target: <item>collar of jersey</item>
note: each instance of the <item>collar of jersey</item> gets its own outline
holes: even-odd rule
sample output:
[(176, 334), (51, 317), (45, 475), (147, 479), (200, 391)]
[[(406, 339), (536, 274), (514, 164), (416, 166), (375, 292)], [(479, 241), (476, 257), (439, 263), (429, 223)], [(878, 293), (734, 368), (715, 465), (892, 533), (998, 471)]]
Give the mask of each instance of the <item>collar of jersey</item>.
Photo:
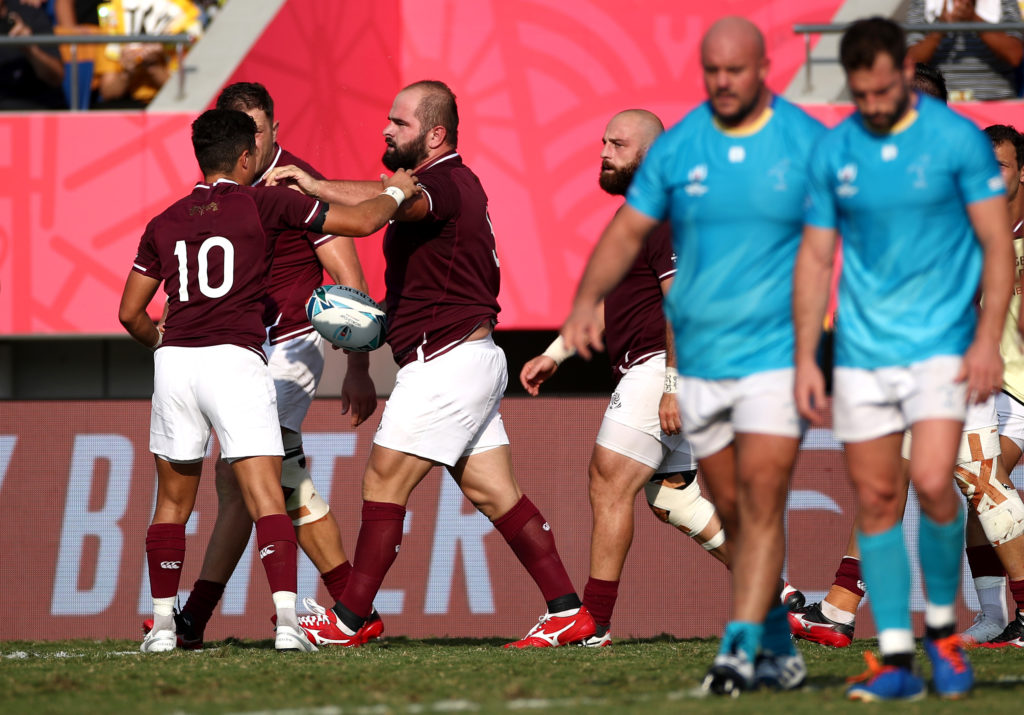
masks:
[(223, 177), (218, 179), (211, 184), (204, 182), (198, 182), (196, 185), (197, 188), (211, 188), (221, 183), (224, 183), (238, 185), (235, 181)]
[(897, 123), (887, 133), (880, 135), (873, 131), (862, 121), (863, 126), (872, 134), (883, 137), (888, 136), (894, 136), (903, 132), (910, 128), (917, 119), (919, 115), (920, 98), (918, 95), (917, 101)]
[(277, 150), (275, 156), (270, 164), (260, 177), (255, 180), (252, 185), (255, 186), (265, 181), (266, 176), (276, 167), (280, 159), (283, 150), (279, 145), (275, 145)]
[(769, 122), (773, 115), (774, 111), (773, 109), (774, 99), (765, 108), (757, 119), (752, 124), (739, 128), (731, 128), (724, 126), (714, 115), (712, 116), (714, 127), (726, 135), (732, 137), (745, 137), (754, 135), (762, 129)]

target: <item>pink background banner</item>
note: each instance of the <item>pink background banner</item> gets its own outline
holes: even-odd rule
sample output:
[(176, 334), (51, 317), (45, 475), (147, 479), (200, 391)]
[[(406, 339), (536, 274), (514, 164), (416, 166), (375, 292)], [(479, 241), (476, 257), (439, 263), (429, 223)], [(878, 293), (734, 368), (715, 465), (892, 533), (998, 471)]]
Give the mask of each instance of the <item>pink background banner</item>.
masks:
[[(156, 479), (148, 442), (148, 401), (104, 401), (100, 402), (7, 402), (0, 411), (0, 581), (5, 585), (0, 605), (0, 639), (135, 638), (152, 607), (145, 567), (144, 539), (154, 504)], [(464, 498), (449, 477), (437, 469), (412, 494), (401, 552), (375, 602), (390, 634), (412, 636), (522, 636), (545, 609), (542, 596), (498, 533)], [(606, 399), (509, 398), (501, 409), (511, 439), (514, 468), (519, 482), (551, 524), (563, 561), (580, 593), (587, 579), (591, 522), (585, 471)], [(641, 494), (635, 503), (636, 535), (622, 578), (613, 630), (618, 638), (668, 633), (681, 637), (718, 636), (729, 610), (727, 571), (694, 542), (652, 516)], [(813, 601), (824, 596), (846, 547), (855, 502), (838, 445), (828, 429), (809, 431), (794, 474), (787, 512), (789, 534), (786, 574)], [(317, 400), (304, 426), (304, 449), (317, 489), (331, 505), (351, 556), (359, 524), (360, 483), (376, 420), (352, 431), (340, 417), (338, 400)], [(207, 637), (270, 637), (271, 599), (252, 541), (207, 631)], [(197, 577), (216, 514), (212, 460), (206, 462), (195, 513), (187, 528), (188, 546), (182, 573), (182, 602)], [(310, 562), (300, 557), (299, 593), (331, 604)], [(909, 552), (916, 563), (917, 503), (911, 498), (905, 520)], [(959, 623), (969, 624), (974, 588), (965, 577)], [(858, 618), (858, 638), (874, 633), (869, 610), (863, 606)], [(919, 616), (924, 607), (920, 581), (914, 577), (912, 606)]]
[[(620, 109), (645, 106), (671, 124), (703, 98), (698, 40), (713, 20), (728, 13), (744, 14), (764, 29), (771, 61), (770, 87), (783, 91), (803, 63), (803, 39), (792, 32), (793, 23), (830, 21), (840, 0), (730, 0), (701, 4), (659, 0), (625, 3), (609, 0), (482, 0), (478, 2), (324, 2), (289, 0), (263, 33), (230, 79), (264, 82), (276, 99), (281, 144), (334, 178), (374, 178), (381, 171), (382, 129), (395, 91), (411, 81), (430, 77), (446, 81), (458, 95), (461, 120), (459, 149), (487, 189), (503, 270), (500, 328), (554, 328), (562, 322), (590, 249), (619, 202), (597, 188), (601, 134), (608, 119)], [(0, 115), (0, 334), (122, 334), (115, 316), (120, 292), (146, 221), (189, 191), (198, 177), (189, 140), (190, 114), (96, 113)], [(1024, 125), (1024, 106), (997, 103), (957, 106), (981, 125), (997, 122)], [(373, 296), (383, 297), (380, 235), (358, 241)], [(850, 112), (845, 106), (815, 106), (807, 109), (831, 125)]]

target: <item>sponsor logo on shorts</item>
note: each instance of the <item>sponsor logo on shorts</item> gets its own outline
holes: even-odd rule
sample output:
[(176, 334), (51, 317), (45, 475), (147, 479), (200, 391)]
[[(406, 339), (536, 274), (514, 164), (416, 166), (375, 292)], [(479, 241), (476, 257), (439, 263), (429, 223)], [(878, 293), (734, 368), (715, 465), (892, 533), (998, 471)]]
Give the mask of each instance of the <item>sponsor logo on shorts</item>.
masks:
[(182, 561), (163, 561), (159, 564), (162, 569), (175, 570), (181, 570)]
[(550, 531), (550, 526), (548, 522), (544, 522), (543, 526), (542, 524), (542, 529), (545, 531)]
[(260, 558), (263, 559), (272, 554), (276, 552), (273, 544), (264, 547), (260, 549), (259, 554)]
[(620, 395), (617, 391), (612, 394), (611, 399), (609, 406), (609, 409), (615, 409), (621, 407), (621, 400)]
[(396, 555), (398, 553), (400, 549), (400, 545), (396, 545), (395, 547), (395, 551)]

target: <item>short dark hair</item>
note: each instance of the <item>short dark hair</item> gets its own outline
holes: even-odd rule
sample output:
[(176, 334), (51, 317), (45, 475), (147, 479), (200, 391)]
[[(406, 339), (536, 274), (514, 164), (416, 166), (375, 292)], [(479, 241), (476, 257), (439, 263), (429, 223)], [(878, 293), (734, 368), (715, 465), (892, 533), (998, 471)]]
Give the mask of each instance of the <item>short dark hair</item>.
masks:
[(1017, 161), (1018, 169), (1024, 168), (1024, 136), (1012, 126), (1008, 125), (997, 124), (986, 127), (984, 131), (992, 143), (994, 149), (1004, 142), (1009, 143), (1014, 147)]
[(884, 52), (891, 57), (895, 68), (899, 69), (903, 65), (907, 52), (905, 33), (898, 24), (886, 18), (877, 16), (859, 20), (850, 25), (843, 34), (840, 45), (840, 60), (845, 72), (873, 67), (878, 55)]
[(427, 130), (436, 126), (442, 126), (446, 131), (446, 140), (453, 148), (457, 148), (459, 120), (455, 94), (445, 83), (435, 80), (422, 80), (407, 86), (402, 90), (419, 89), (424, 91), (415, 113), (423, 131)]
[(219, 172), (226, 173), (232, 170), (241, 154), (246, 150), (254, 153), (256, 128), (254, 120), (244, 112), (230, 109), (211, 109), (200, 115), (192, 124), (192, 141), (197, 161), (202, 172), (206, 175)]
[(941, 99), (944, 103), (948, 103), (948, 91), (944, 77), (938, 69), (930, 65), (919, 62), (915, 64), (915, 74), (912, 86), (931, 96)]
[(232, 109), (241, 111), (254, 110), (261, 110), (266, 114), (268, 119), (272, 121), (274, 114), (274, 103), (270, 94), (262, 84), (255, 82), (236, 82), (224, 88), (221, 92), (216, 102), (216, 109)]

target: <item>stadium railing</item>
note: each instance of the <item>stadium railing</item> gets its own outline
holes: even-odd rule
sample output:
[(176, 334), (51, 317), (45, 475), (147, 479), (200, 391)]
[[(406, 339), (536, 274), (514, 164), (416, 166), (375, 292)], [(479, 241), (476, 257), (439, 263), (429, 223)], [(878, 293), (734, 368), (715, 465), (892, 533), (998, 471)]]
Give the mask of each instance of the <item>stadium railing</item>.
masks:
[[(905, 32), (919, 32), (923, 33), (938, 32), (994, 32), (1017, 31), (1024, 32), (1024, 22), (993, 23), (979, 22), (964, 22), (960, 23), (933, 23), (919, 24), (899, 23)], [(836, 24), (794, 24), (793, 29), (794, 33), (804, 35), (805, 61), (805, 90), (809, 92), (812, 88), (812, 65), (817, 62), (831, 63), (839, 60), (835, 58), (816, 60), (812, 58), (811, 36), (818, 34), (835, 34), (844, 32), (851, 23), (838, 23)]]
[(178, 98), (184, 97), (185, 87), (184, 55), (186, 46), (192, 42), (193, 38), (186, 34), (162, 35), (120, 35), (98, 34), (92, 35), (36, 35), (13, 37), (0, 35), (0, 46), (18, 46), (29, 45), (52, 46), (68, 45), (70, 49), (70, 58), (71, 77), (68, 101), (70, 110), (75, 111), (81, 108), (78, 77), (79, 68), (78, 45), (129, 44), (134, 43), (156, 43), (175, 46), (178, 63)]

